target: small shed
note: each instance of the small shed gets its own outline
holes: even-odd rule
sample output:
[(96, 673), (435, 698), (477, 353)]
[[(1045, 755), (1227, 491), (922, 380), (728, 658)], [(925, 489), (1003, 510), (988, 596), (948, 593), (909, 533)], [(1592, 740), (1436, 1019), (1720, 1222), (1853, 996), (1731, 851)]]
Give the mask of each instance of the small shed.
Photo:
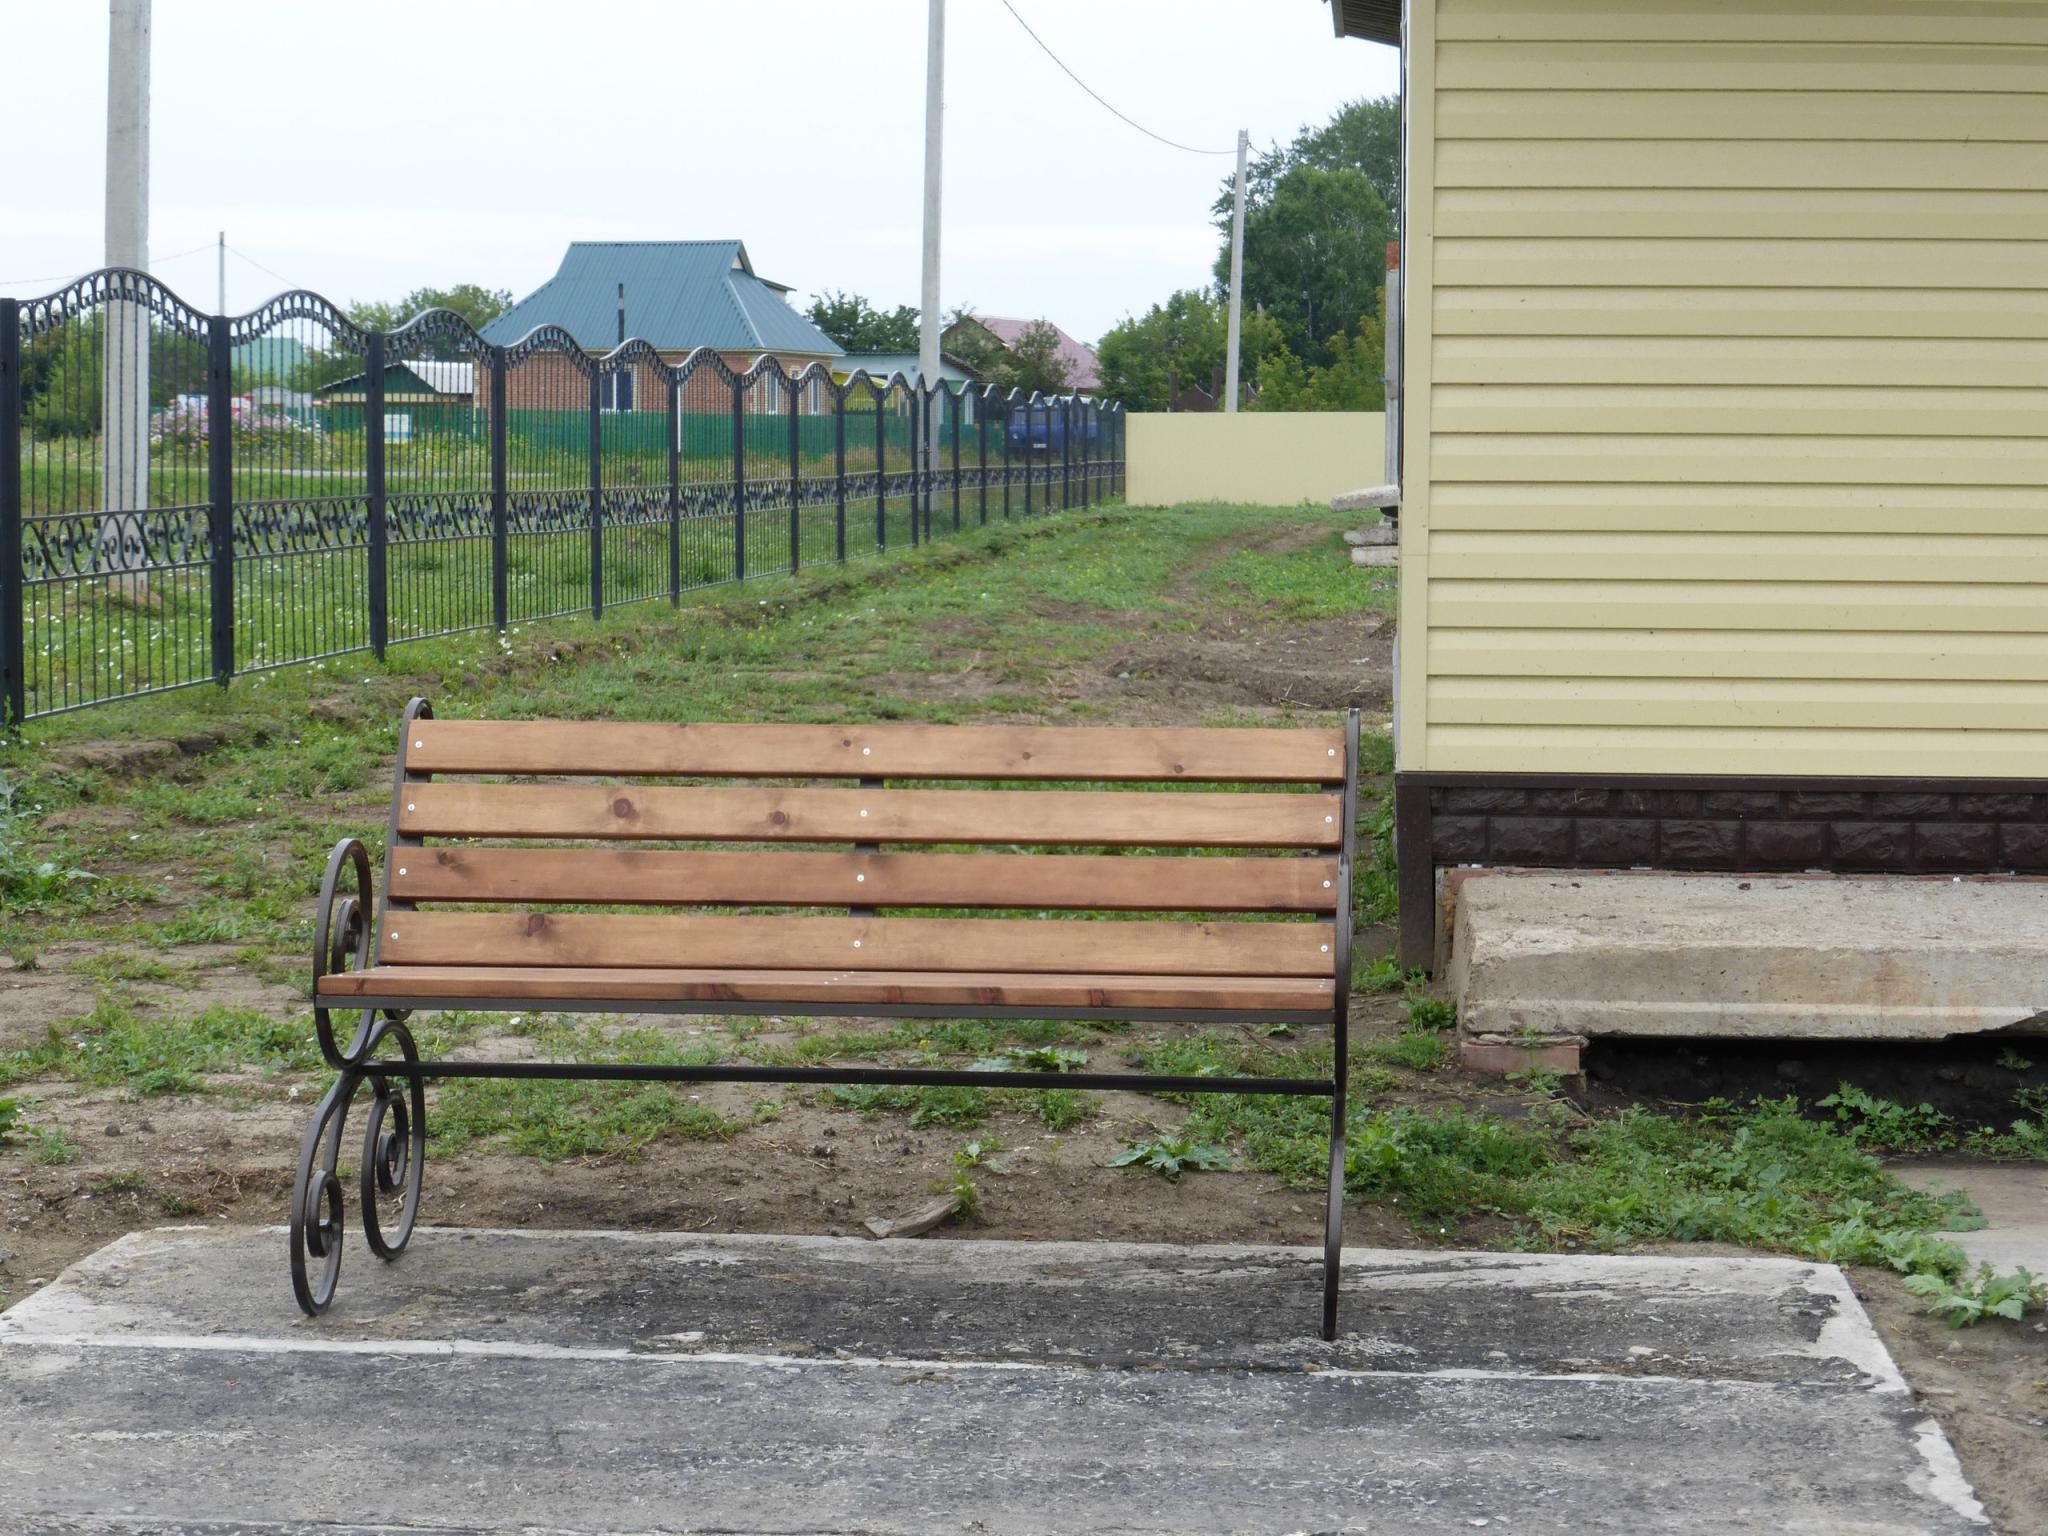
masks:
[(1457, 864), (1906, 874), (2048, 874), (2048, 2), (2029, 0), (1455, 0), (1333, 0), (1338, 34), (1405, 46), (1404, 309), (1399, 353), (1402, 631), (1396, 695), (1396, 807), (1404, 958), (1429, 962), (1441, 872)]

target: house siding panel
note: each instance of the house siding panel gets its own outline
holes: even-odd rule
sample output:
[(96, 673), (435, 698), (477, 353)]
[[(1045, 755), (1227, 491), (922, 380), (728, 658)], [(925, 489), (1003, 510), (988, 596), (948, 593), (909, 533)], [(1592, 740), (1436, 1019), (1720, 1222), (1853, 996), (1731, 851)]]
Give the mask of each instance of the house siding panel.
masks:
[[(1412, 13), (1403, 666), (1398, 766), (1411, 772), (2040, 777), (2048, 753), (2048, 239), (2048, 0), (1722, 0), (1419, 0)], [(1958, 857), (1989, 835), (1922, 829)]]

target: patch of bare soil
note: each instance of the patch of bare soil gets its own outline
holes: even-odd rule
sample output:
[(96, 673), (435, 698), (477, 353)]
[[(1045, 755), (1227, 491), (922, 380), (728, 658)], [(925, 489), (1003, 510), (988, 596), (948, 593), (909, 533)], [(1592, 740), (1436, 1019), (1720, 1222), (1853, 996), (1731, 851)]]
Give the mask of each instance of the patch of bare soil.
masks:
[[(999, 1105), (980, 1127), (911, 1126), (900, 1112), (869, 1116), (793, 1091), (775, 1117), (754, 1123), (727, 1141), (661, 1140), (632, 1163), (603, 1158), (550, 1164), (487, 1149), (429, 1153), (422, 1211), (430, 1224), (861, 1235), (865, 1218), (899, 1216), (926, 1202), (955, 1174), (953, 1156), (967, 1140), (998, 1141), (1005, 1172), (974, 1169), (979, 1209), (943, 1229), (946, 1236), (1192, 1242), (1320, 1243), (1321, 1198), (1252, 1171), (1192, 1175), (1180, 1183), (1106, 1166), (1125, 1144), (1180, 1125), (1186, 1109), (1137, 1094), (1096, 1093), (1093, 1117), (1056, 1134), (1025, 1110)], [(282, 1222), (298, 1141), (325, 1081), (292, 1082), (251, 1076), (233, 1083), (231, 1097), (134, 1098), (123, 1093), (38, 1082), (32, 1122), (59, 1131), (75, 1150), (71, 1161), (52, 1166), (36, 1162), (24, 1143), (0, 1153), (0, 1295), (19, 1300), (75, 1261), (126, 1232), (176, 1221)], [(1355, 1207), (1347, 1216), (1347, 1240), (1360, 1245), (1415, 1246), (1424, 1242), (1404, 1220), (1374, 1207)], [(738, 1084), (705, 1088), (702, 1102), (744, 1116), (760, 1091)], [(352, 1149), (366, 1099), (359, 1099), (344, 1145)], [(351, 1263), (367, 1263), (367, 1251), (352, 1237)], [(508, 1056), (525, 1041), (490, 1042)], [(275, 1284), (286, 1285), (282, 1244)]]
[(1391, 695), (1392, 621), (1381, 615), (1364, 614), (1320, 621), (1259, 623), (1236, 616), (1206, 623), (1193, 632), (1147, 631), (1094, 667), (1065, 675), (1059, 682), (1064, 695), (1088, 700), (1136, 723), (1188, 719), (1226, 710), (1258, 715), (1305, 710), (1387, 710)]
[(1854, 1271), (1854, 1285), (1904, 1375), (1954, 1444), (1965, 1472), (1999, 1532), (2048, 1532), (2048, 1461), (2041, 1452), (2048, 1433), (2048, 1323), (1995, 1324), (1955, 1330), (1923, 1310), (1923, 1303), (1906, 1291), (1900, 1277), (1879, 1271)]
[[(90, 1013), (99, 997), (110, 992), (132, 1010), (145, 1016), (167, 1006), (192, 1014), (217, 1006), (248, 1008), (283, 1017), (306, 1013), (308, 1033), (312, 1028), (306, 999), (297, 988), (268, 979), (231, 959), (238, 946), (199, 943), (141, 952), (131, 944), (78, 940), (49, 944), (36, 952), (34, 967), (28, 970), (0, 957), (0, 1051), (41, 1041), (51, 1026)], [(92, 971), (103, 962), (137, 957), (139, 953), (176, 971), (169, 976), (101, 982)]]

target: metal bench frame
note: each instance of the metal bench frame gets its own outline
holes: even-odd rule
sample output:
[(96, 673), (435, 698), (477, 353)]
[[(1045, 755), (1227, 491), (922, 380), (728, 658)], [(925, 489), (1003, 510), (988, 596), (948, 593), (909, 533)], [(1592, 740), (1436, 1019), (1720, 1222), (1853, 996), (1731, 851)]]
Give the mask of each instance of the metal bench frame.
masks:
[[(985, 1071), (867, 1065), (786, 1067), (720, 1063), (692, 1065), (422, 1059), (406, 1022), (414, 1008), (522, 1012), (535, 1008), (532, 998), (366, 995), (360, 1007), (334, 1008), (321, 1003), (320, 977), (375, 965), (379, 914), (408, 908), (391, 896), (391, 866), (400, 850), (424, 845), (400, 831), (399, 810), (406, 786), (431, 779), (406, 763), (413, 722), (434, 717), (426, 699), (415, 698), (405, 711), (398, 749), (381, 894), (374, 895), (369, 852), (358, 839), (343, 839), (330, 853), (318, 900), (314, 950), (315, 1027), (322, 1055), (339, 1076), (313, 1112), (298, 1157), (289, 1217), (290, 1272), (297, 1301), (309, 1316), (324, 1312), (335, 1294), (341, 1258), (345, 1198), (337, 1170), (349, 1109), (366, 1083), (371, 1094), (362, 1142), (359, 1185), (365, 1240), (377, 1257), (392, 1261), (406, 1248), (418, 1217), (425, 1153), (425, 1084), (428, 1079), (471, 1078), (622, 1080), (647, 1082), (1098, 1089), (1164, 1093), (1280, 1094), (1328, 1097), (1331, 1111), (1320, 1337), (1336, 1335), (1342, 1248), (1348, 1061), (1348, 1005), (1358, 790), (1359, 715), (1353, 709), (1346, 718), (1341, 842), (1335, 903), (1333, 1007), (1327, 1012), (1181, 1008), (1139, 1009), (750, 1001), (594, 1001), (587, 1006), (610, 1013), (772, 1013), (784, 1016), (994, 1018), (1324, 1025), (1330, 1027), (1334, 1059), (1330, 1078), (1226, 1077), (1143, 1072)], [(334, 1030), (334, 1012), (359, 1012), (356, 1028), (346, 1043)], [(400, 1208), (387, 1230), (379, 1205), (389, 1199)]]

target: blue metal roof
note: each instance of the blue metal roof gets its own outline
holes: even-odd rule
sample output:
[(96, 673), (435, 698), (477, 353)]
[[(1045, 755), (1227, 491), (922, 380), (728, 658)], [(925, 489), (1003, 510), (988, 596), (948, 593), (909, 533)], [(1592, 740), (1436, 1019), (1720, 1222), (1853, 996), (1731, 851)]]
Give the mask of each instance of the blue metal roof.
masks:
[(843, 349), (786, 303), (786, 288), (756, 277), (740, 240), (702, 241), (580, 241), (571, 243), (554, 277), (492, 321), (482, 332), (488, 341), (507, 346), (544, 323), (563, 327), (590, 351), (607, 351), (618, 342), (618, 285), (625, 285), (626, 336), (641, 338), (666, 353), (704, 346), (731, 352), (781, 352), (837, 357)]

